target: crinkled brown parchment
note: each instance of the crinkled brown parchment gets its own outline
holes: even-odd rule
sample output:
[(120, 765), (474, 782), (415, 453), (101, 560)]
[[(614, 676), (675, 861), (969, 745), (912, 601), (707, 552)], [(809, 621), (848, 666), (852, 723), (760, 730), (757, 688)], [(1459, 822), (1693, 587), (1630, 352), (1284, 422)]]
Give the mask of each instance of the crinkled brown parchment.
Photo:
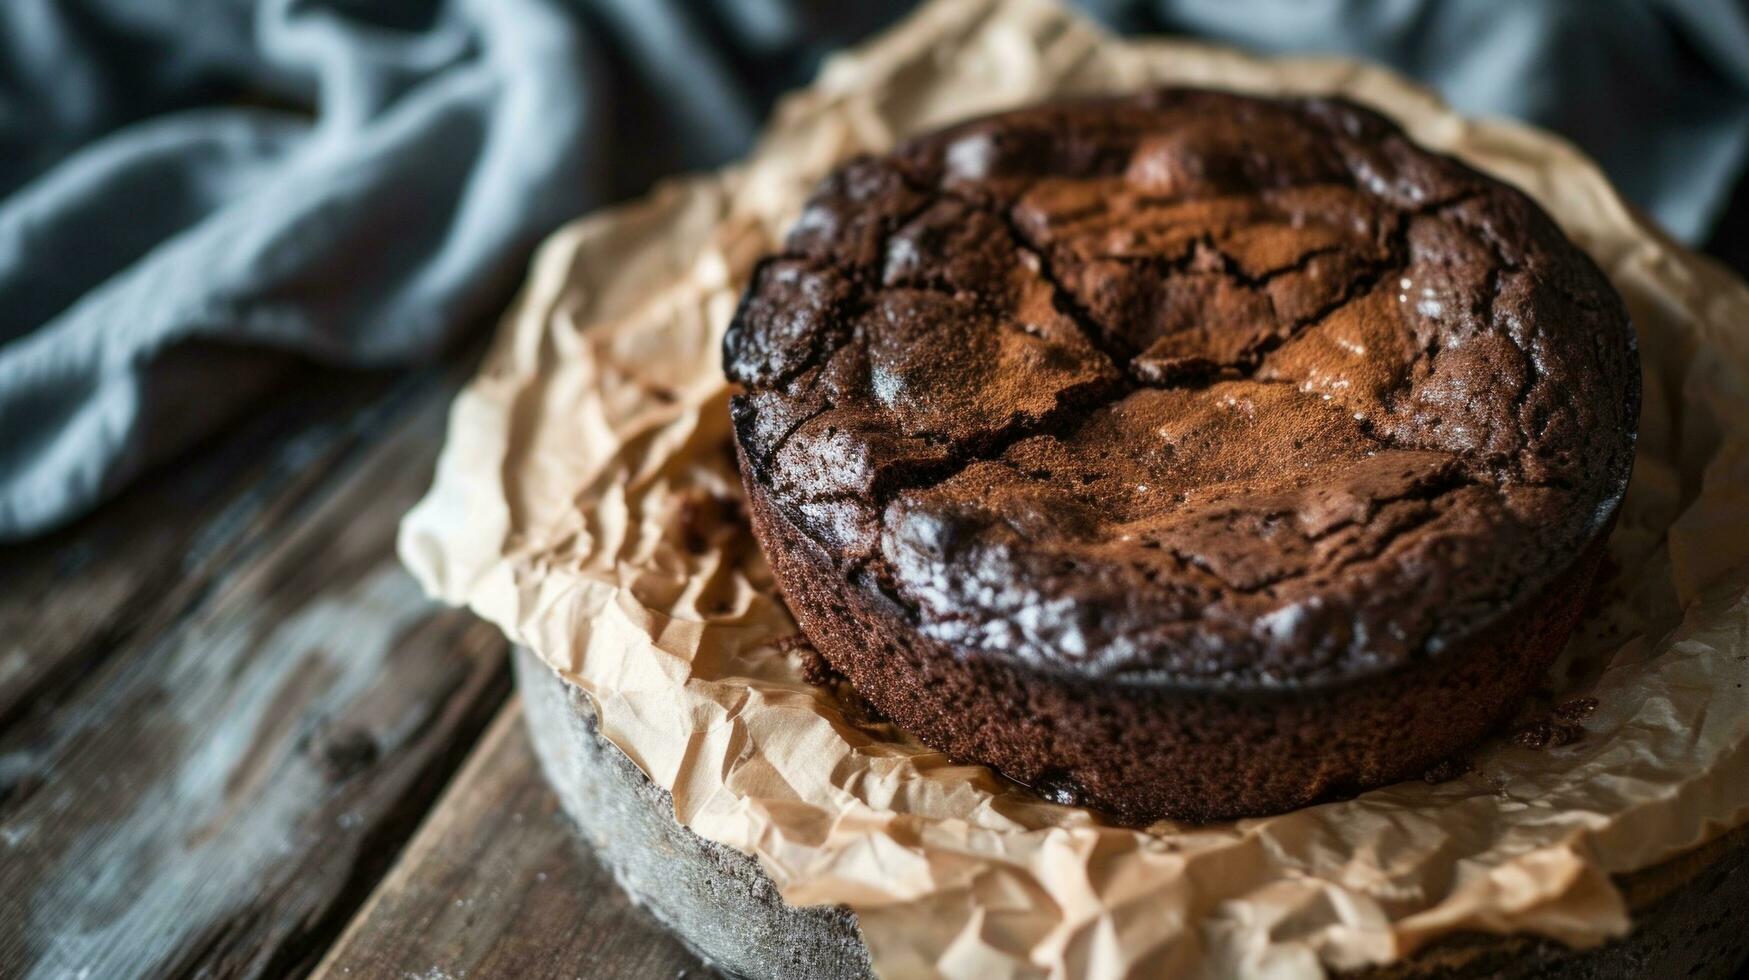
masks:
[[(434, 488), (402, 527), (401, 554), (431, 593), (472, 607), (597, 698), (604, 732), (674, 797), (678, 819), (702, 835), (757, 855), (792, 903), (846, 903), (857, 912), (877, 970), (893, 976), (1301, 975), (1392, 960), (1452, 931), (1526, 931), (1591, 945), (1627, 929), (1626, 908), (1609, 875), (1653, 865), (1749, 818), (1749, 287), (1656, 234), (1623, 205), (1594, 166), (1559, 140), (1516, 125), (1469, 122), (1384, 70), (1333, 60), (1264, 61), (1193, 44), (1120, 42), (1042, 0), (938, 0), (885, 37), (829, 63), (814, 87), (786, 101), (750, 160), (722, 173), (664, 186), (644, 201), (579, 221), (548, 241), (481, 374), (457, 401)], [(1595, 697), (1597, 709), (1541, 749), (1499, 738), (1476, 754), (1471, 772), (1438, 784), (1416, 781), (1272, 818), (1203, 827), (1106, 828), (1086, 812), (1044, 803), (977, 767), (956, 765), (803, 681), (791, 621), (739, 516), (718, 343), (752, 262), (775, 244), (813, 183), (842, 157), (966, 116), (1066, 93), (1125, 90), (1169, 81), (1257, 91), (1340, 93), (1384, 110), (1424, 144), (1451, 152), (1533, 194), (1598, 260), (1627, 299), (1639, 331), (1647, 380), (1638, 465), (1610, 551), (1618, 570), (1551, 682), (1551, 701)]]

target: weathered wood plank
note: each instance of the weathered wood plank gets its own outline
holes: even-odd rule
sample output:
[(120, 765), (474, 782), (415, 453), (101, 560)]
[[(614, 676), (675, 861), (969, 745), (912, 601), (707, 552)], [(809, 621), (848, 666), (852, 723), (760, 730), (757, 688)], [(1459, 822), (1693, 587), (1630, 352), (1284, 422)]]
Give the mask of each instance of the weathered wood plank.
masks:
[(163, 630), (192, 608), (214, 583), (266, 544), (260, 529), (308, 504), (336, 471), (357, 458), (374, 436), (436, 382), (434, 373), (393, 381), (389, 376), (304, 369), (257, 414), (210, 445), (147, 479), (78, 524), (36, 542), (0, 548), (0, 731), (39, 720), (72, 695), (105, 658)]
[[(50, 670), (80, 670), (73, 681), (37, 680), (24, 699), (55, 689), (0, 737), (0, 976), (275, 976), (309, 970), (392, 860), (508, 693), (505, 644), (496, 629), (429, 603), (392, 557), (395, 524), (428, 483), (448, 404), (461, 372), (406, 383), (339, 422), (292, 429), (287, 441), (264, 437), (264, 460), (196, 466), (119, 508), (127, 520), (151, 523), (155, 501), (170, 501), (174, 520), (217, 506), (219, 513), (187, 527), (136, 530), (103, 521), (100, 583), (81, 582), (79, 570), (26, 570), (5, 589), (15, 645), (51, 648)], [(27, 609), (37, 596), (47, 618), (33, 624)], [(200, 478), (225, 485), (215, 493), (199, 488)]]
[(588, 855), (585, 844), (544, 781), (529, 744), (519, 703), (507, 708), (395, 866), (315, 974), (328, 980), (422, 977), (614, 978), (703, 977), (712, 973), (618, 888), (609, 872)]

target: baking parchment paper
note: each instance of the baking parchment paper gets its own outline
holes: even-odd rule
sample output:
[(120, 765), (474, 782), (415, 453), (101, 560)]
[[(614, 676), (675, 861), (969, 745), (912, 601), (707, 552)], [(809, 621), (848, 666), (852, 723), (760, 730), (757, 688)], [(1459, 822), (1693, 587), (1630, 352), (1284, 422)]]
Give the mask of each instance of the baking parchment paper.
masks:
[[(1586, 946), (1625, 932), (1630, 920), (1610, 874), (1649, 867), (1749, 819), (1749, 342), (1749, 287), (1659, 235), (1623, 204), (1597, 169), (1562, 141), (1515, 124), (1466, 121), (1388, 71), (1333, 59), (1266, 61), (1192, 43), (1120, 41), (1043, 0), (938, 0), (880, 39), (829, 62), (813, 87), (785, 100), (748, 161), (719, 173), (667, 184), (642, 201), (575, 222), (546, 243), (480, 374), (457, 400), (433, 489), (402, 526), (402, 557), (431, 594), (474, 609), (595, 697), (604, 734), (673, 796), (677, 819), (701, 835), (756, 855), (791, 903), (842, 903), (856, 910), (877, 971), (889, 976), (1303, 975), (1392, 961), (1441, 936), (1462, 931), (1527, 931)], [(1555, 699), (1596, 698), (1578, 741), (1537, 750), (1498, 738), (1477, 753), (1471, 773), (1441, 783), (1411, 782), (1279, 816), (1210, 826), (1107, 827), (1085, 811), (1047, 804), (980, 767), (958, 765), (866, 716), (853, 699), (803, 681), (794, 627), (740, 516), (718, 345), (752, 262), (776, 244), (810, 188), (835, 161), (950, 121), (1043, 98), (1171, 82), (1255, 91), (1344, 94), (1393, 116), (1421, 143), (1451, 153), (1528, 191), (1596, 258), (1626, 298), (1639, 333), (1646, 383), (1638, 462), (1610, 550), (1616, 571), (1550, 681)]]

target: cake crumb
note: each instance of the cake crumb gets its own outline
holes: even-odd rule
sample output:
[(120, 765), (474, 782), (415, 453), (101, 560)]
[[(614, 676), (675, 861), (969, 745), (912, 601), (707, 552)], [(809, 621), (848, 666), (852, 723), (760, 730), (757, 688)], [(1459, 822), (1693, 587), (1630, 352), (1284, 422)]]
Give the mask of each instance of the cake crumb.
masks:
[(798, 632), (781, 637), (772, 644), (782, 654), (796, 656), (803, 681), (829, 693), (839, 706), (847, 721), (860, 727), (880, 726), (888, 723), (886, 716), (857, 692), (845, 676), (835, 669), (819, 652), (804, 634)]
[(1596, 698), (1586, 697), (1566, 701), (1556, 706), (1551, 713), (1559, 721), (1570, 724), (1577, 724), (1595, 712), (1599, 703)]
[(819, 687), (831, 687), (844, 679), (812, 645), (806, 636), (798, 632), (779, 639), (773, 644), (780, 653), (797, 656), (803, 679), (809, 684)]
[[(1598, 699), (1590, 697), (1567, 699), (1536, 711), (1528, 710), (1522, 713), (1512, 730), (1510, 741), (1517, 746), (1533, 749), (1556, 748), (1572, 744), (1582, 738), (1586, 731), (1580, 723), (1598, 709)], [(1541, 698), (1545, 703), (1553, 701), (1553, 694)]]
[(1030, 784), (1030, 788), (1038, 795), (1048, 801), (1059, 805), (1077, 807), (1087, 805), (1087, 795), (1084, 789), (1067, 773), (1060, 769), (1051, 769), (1043, 773)]
[(1577, 741), (1584, 735), (1584, 729), (1579, 725), (1543, 720), (1522, 727), (1515, 732), (1512, 738), (1514, 744), (1526, 748), (1537, 749), (1561, 747)]
[(1459, 778), (1473, 771), (1472, 759), (1462, 755), (1448, 758), (1437, 763), (1425, 771), (1422, 778), (1429, 784), (1438, 784)]
[(691, 554), (700, 555), (714, 548), (723, 547), (746, 522), (741, 502), (736, 499), (695, 487), (680, 498), (675, 522), (682, 546)]

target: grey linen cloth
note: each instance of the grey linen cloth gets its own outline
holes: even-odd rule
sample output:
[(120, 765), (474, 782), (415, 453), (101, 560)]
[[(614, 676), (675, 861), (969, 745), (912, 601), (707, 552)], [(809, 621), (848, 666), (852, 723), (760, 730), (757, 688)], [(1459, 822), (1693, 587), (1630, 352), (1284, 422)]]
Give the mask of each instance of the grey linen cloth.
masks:
[[(822, 54), (898, 17), (908, 3), (636, 0), (10, 0), (0, 5), (0, 542), (33, 536), (79, 516), (141, 472), (250, 409), (295, 358), (364, 368), (404, 365), (435, 356), (502, 305), (542, 235), (585, 210), (639, 191), (662, 174), (718, 164), (744, 151), (774, 96), (806, 80)], [(1566, 133), (1598, 157), (1631, 197), (1690, 242), (1706, 236), (1749, 154), (1749, 4), (1738, 0), (1382, 0), (1165, 0), (1143, 3), (1088, 1), (1091, 12), (1122, 30), (1189, 33), (1265, 51), (1323, 51), (1373, 57), (1423, 79), (1467, 112), (1523, 117)]]

